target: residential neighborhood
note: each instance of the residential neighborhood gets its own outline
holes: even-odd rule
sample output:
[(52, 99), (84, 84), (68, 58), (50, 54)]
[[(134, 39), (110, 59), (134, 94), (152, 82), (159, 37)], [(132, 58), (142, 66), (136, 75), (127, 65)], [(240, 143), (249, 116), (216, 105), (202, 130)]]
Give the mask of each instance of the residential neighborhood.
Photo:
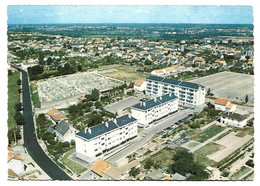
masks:
[(147, 180), (173, 181), (234, 180), (254, 180), (254, 47), (253, 24), (134, 24), (118, 24), (41, 24), (37, 25), (15, 24), (8, 24), (8, 52), (7, 56), (8, 78), (8, 180)]

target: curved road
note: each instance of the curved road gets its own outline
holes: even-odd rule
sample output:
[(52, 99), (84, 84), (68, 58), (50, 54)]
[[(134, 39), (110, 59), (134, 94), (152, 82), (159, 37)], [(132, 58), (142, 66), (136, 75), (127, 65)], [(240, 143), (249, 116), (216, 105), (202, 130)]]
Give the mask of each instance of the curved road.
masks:
[(47, 156), (38, 143), (36, 139), (35, 132), (33, 117), (31, 101), (29, 85), (28, 81), (27, 72), (17, 67), (13, 66), (14, 67), (18, 69), (22, 74), (22, 89), (23, 95), (22, 93), (23, 99), (23, 115), (25, 122), (23, 129), (24, 127), (24, 146), (27, 150), (29, 154), (33, 159), (50, 178), (54, 180), (73, 180), (62, 170)]

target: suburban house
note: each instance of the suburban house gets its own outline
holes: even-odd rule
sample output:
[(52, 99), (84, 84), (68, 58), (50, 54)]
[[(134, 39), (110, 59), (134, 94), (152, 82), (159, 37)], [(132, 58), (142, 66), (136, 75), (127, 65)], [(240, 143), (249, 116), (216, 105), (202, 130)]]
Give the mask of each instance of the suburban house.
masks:
[(52, 110), (49, 110), (47, 114), (46, 115), (46, 116), (52, 123), (56, 125), (57, 124), (61, 121), (63, 120), (68, 121), (68, 118), (63, 113), (59, 111), (54, 108), (50, 109)]
[(141, 92), (145, 91), (146, 82), (141, 80), (137, 80), (134, 85), (134, 91)]
[(12, 178), (19, 178), (19, 174), (20, 176), (25, 170), (23, 160), (14, 152), (13, 152), (12, 148), (8, 147), (8, 176)]
[(199, 84), (188, 82), (186, 82), (170, 79), (155, 76), (151, 76), (147, 78), (146, 79), (146, 89), (145, 94), (154, 97), (160, 96), (171, 93), (178, 97), (178, 102), (179, 106), (185, 106), (190, 108), (194, 108), (199, 106), (205, 103), (205, 87)]
[(76, 157), (88, 162), (92, 162), (96, 160), (98, 155), (100, 155), (104, 152), (136, 136), (137, 136), (137, 119), (129, 115), (125, 115), (115, 119), (105, 122), (99, 125), (94, 126), (90, 128), (87, 128), (83, 131), (76, 133), (75, 141), (76, 143)]
[(221, 113), (220, 121), (221, 123), (234, 127), (242, 128), (243, 127), (247, 124), (247, 117), (243, 115), (241, 115), (237, 113), (230, 112), (226, 112), (222, 114)]
[(236, 109), (236, 105), (235, 105), (231, 103), (230, 103), (228, 99), (218, 98), (217, 98), (214, 103), (216, 111), (217, 110), (225, 111), (234, 112)]
[(170, 113), (174, 112), (178, 110), (178, 98), (172, 93), (154, 98), (148, 101), (139, 103), (133, 106), (131, 109), (132, 116), (138, 120), (138, 126), (142, 127), (146, 127), (153, 121), (163, 117)]
[(205, 64), (205, 59), (201, 57), (198, 57), (196, 56), (193, 61), (193, 64), (196, 64), (200, 66), (201, 65)]
[(145, 180), (160, 180), (166, 176), (159, 170), (155, 170), (155, 171), (149, 173), (145, 176)]
[(71, 142), (71, 140), (75, 140), (75, 138), (76, 128), (75, 130), (72, 126), (71, 128), (69, 124), (67, 121), (63, 120), (59, 122), (55, 128), (55, 130), (56, 136), (59, 141), (63, 142), (68, 141), (66, 142)]

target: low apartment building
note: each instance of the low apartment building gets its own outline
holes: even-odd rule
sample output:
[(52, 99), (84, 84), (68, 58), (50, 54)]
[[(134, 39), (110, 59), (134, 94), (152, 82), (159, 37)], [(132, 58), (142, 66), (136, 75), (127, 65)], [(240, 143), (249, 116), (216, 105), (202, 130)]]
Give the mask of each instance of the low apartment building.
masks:
[(236, 105), (234, 105), (231, 103), (230, 103), (228, 99), (218, 98), (217, 98), (214, 103), (215, 107), (216, 110), (227, 111), (234, 112), (236, 109)]
[(157, 97), (145, 102), (137, 103), (139, 104), (134, 105), (131, 109), (132, 116), (138, 120), (138, 126), (142, 127), (146, 127), (153, 121), (163, 117), (170, 113), (174, 112), (178, 110), (178, 99), (173, 93), (169, 93), (169, 94)]
[(199, 84), (188, 82), (186, 82), (170, 79), (155, 76), (151, 76), (147, 78), (146, 79), (146, 95), (148, 95), (154, 97), (161, 96), (167, 94), (172, 93), (179, 98), (178, 101), (179, 106), (185, 106), (190, 108), (194, 108), (199, 106), (205, 103), (205, 91), (206, 93), (205, 87)]
[(110, 149), (133, 137), (137, 136), (137, 119), (129, 115), (125, 115), (120, 117), (101, 124), (90, 128), (87, 128), (83, 131), (77, 133), (75, 138), (76, 148), (76, 157), (88, 162), (92, 162), (96, 160), (98, 155), (105, 151)]
[(221, 113), (220, 121), (221, 123), (234, 127), (242, 128), (243, 127), (247, 124), (247, 117), (243, 115), (236, 113), (230, 112), (226, 112), (222, 114)]

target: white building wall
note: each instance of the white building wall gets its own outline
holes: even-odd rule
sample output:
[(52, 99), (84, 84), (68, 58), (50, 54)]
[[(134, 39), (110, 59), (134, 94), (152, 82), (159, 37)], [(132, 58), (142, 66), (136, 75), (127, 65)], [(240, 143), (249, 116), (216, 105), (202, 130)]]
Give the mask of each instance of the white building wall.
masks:
[(218, 110), (225, 111), (226, 110), (226, 106), (225, 105), (215, 104), (215, 109)]
[(221, 117), (221, 123), (234, 127), (242, 128), (243, 127), (247, 124), (247, 119), (246, 119), (242, 121), (235, 120), (230, 118), (226, 117), (225, 118)]
[(86, 161), (89, 162), (95, 161), (97, 159), (96, 155), (115, 146), (116, 146), (125, 141), (135, 136), (137, 136), (137, 121), (127, 124), (121, 127), (119, 127), (113, 130), (108, 132), (89, 140), (79, 136), (76, 136), (75, 140), (76, 144), (76, 157), (77, 157)]

